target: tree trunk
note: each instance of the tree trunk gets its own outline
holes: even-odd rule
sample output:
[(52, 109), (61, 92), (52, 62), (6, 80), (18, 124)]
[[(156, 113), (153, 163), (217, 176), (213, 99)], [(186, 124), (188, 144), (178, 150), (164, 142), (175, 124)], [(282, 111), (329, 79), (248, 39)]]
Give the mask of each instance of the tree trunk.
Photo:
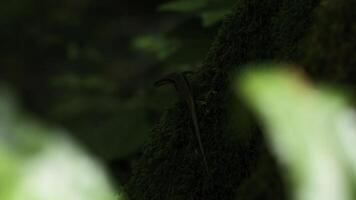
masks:
[(178, 102), (175, 106), (166, 112), (154, 129), (150, 141), (145, 146), (143, 155), (134, 167), (134, 174), (126, 188), (129, 196), (134, 200), (166, 200), (178, 199), (187, 200), (194, 199), (215, 200), (244, 199), (285, 199), (285, 189), (273, 157), (269, 154), (257, 123), (236, 97), (232, 93), (230, 87), (231, 80), (240, 70), (243, 65), (250, 62), (271, 61), (299, 62), (303, 53), (302, 42), (311, 27), (314, 10), (319, 5), (319, 0), (239, 0), (232, 12), (225, 20), (217, 37), (208, 54), (204, 63), (190, 79), (196, 99), (202, 100), (203, 104), (197, 102), (197, 112), (202, 141), (210, 173), (206, 172), (203, 160), (194, 130), (190, 112), (183, 100)]

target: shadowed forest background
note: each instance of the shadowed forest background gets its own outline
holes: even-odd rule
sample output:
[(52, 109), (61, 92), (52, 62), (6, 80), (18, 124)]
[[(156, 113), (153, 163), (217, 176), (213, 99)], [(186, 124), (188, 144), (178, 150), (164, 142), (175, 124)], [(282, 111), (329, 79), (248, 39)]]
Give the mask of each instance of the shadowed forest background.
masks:
[[(199, 6), (200, 2), (190, 3), (182, 8), (183, 12), (168, 12), (169, 8), (160, 7), (165, 1), (71, 1), (41, 1), (22, 0), (18, 1), (1, 1), (0, 21), (3, 27), (1, 33), (2, 42), (1, 49), (1, 79), (17, 90), (26, 108), (49, 121), (64, 126), (69, 129), (96, 154), (107, 160), (136, 153), (149, 134), (150, 130), (162, 112), (175, 99), (153, 89), (153, 83), (164, 74), (173, 70), (192, 70), (201, 63), (217, 31), (217, 27), (233, 2), (222, 2), (219, 8), (214, 5), (205, 5), (203, 11), (195, 10), (194, 6)], [(205, 9), (207, 17), (205, 27), (200, 17)]]
[[(282, 179), (283, 173), (273, 152), (266, 142), (265, 128), (260, 122), (259, 113), (249, 107), (244, 98), (236, 97), (235, 79), (243, 74), (244, 70), (261, 68), (265, 65), (291, 66), (314, 82), (323, 82), (345, 90), (352, 106), (356, 57), (356, 3), (351, 0), (303, 0), (299, 1), (285, 0), (176, 0), (168, 1), (158, 0), (148, 1), (140, 0), (122, 1), (64, 0), (60, 1), (6, 0), (0, 2), (0, 51), (0, 83), (15, 93), (20, 106), (35, 119), (40, 119), (44, 123), (60, 127), (68, 131), (73, 138), (108, 169), (110, 179), (131, 199), (289, 199), (288, 188)], [(182, 98), (172, 86), (155, 88), (154, 83), (168, 73), (193, 71), (188, 77), (196, 103), (201, 135), (210, 172), (206, 174), (192, 124), (191, 112)], [(285, 102), (277, 102), (282, 107)], [(350, 187), (354, 189), (354, 179)]]

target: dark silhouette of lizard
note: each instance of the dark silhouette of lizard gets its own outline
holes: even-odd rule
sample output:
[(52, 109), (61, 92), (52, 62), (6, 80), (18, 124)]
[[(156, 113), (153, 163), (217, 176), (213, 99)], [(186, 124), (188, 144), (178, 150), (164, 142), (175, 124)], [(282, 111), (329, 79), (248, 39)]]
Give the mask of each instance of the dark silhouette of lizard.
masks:
[(159, 80), (155, 82), (155, 86), (160, 86), (168, 84), (173, 84), (175, 88), (179, 94), (184, 100), (187, 105), (189, 110), (190, 110), (193, 123), (195, 132), (198, 142), (201, 153), (203, 157), (204, 164), (207, 172), (210, 176), (209, 169), (207, 163), (204, 149), (201, 140), (200, 128), (199, 127), (198, 120), (195, 103), (190, 85), (190, 84), (186, 76), (187, 74), (192, 72), (184, 72), (180, 73), (177, 72), (168, 74)]

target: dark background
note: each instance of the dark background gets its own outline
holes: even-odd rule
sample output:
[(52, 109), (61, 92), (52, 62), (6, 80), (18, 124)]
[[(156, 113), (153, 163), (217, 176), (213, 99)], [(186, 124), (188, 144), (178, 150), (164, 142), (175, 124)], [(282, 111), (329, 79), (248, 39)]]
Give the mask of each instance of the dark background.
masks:
[(176, 97), (174, 91), (170, 89), (154, 90), (153, 85), (154, 81), (167, 72), (182, 70), (194, 70), (201, 62), (216, 33), (223, 16), (229, 11), (232, 1), (225, 2), (200, 0), (182, 5), (160, 0), (147, 1), (143, 0), (120, 1), (104, 0), (100, 1), (88, 0), (65, 0), (61, 1), (49, 0), (5, 0), (0, 2), (0, 36), (1, 40), (0, 51), (0, 80), (11, 85), (20, 96), (25, 108), (50, 123), (56, 124), (70, 130), (77, 139), (84, 144), (95, 154), (106, 161), (134, 155), (148, 136), (153, 125), (158, 119), (163, 110), (174, 102)]

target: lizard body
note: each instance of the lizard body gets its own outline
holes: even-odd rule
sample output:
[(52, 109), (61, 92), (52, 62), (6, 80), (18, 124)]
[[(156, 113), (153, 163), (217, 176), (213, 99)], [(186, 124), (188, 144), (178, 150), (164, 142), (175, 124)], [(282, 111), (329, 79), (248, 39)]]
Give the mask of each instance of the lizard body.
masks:
[(161, 79), (156, 82), (155, 81), (155, 86), (161, 86), (167, 84), (173, 84), (175, 88), (179, 94), (184, 100), (187, 105), (189, 110), (190, 110), (195, 132), (198, 142), (201, 153), (202, 154), (205, 167), (208, 174), (210, 174), (206, 159), (205, 153), (201, 140), (200, 128), (199, 127), (197, 114), (196, 107), (191, 89), (190, 84), (186, 76), (188, 72), (182, 73), (171, 73), (167, 75)]

